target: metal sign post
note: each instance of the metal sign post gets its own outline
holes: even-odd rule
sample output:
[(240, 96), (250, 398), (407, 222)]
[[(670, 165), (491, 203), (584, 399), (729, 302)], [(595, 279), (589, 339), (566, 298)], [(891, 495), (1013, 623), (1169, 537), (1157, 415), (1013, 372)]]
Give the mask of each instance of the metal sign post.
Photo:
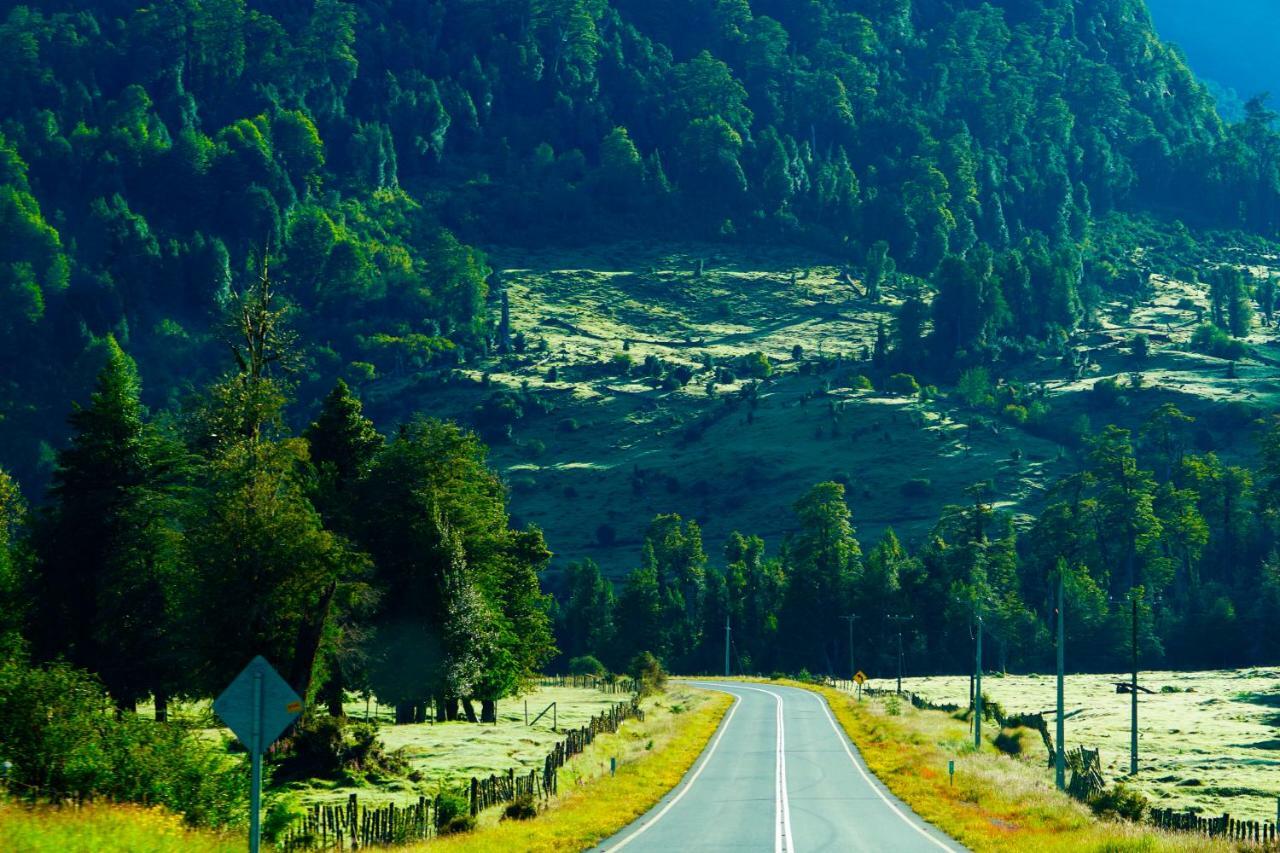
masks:
[(261, 796), (262, 754), (301, 714), (303, 707), (302, 700), (264, 658), (256, 656), (214, 702), (214, 711), (249, 750), (251, 763), (251, 801), (249, 851), (259, 853), (261, 838)]

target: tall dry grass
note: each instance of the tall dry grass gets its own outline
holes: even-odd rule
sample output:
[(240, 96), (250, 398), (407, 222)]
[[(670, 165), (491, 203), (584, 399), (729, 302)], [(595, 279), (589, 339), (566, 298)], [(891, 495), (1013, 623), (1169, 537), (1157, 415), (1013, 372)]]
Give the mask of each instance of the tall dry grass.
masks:
[[(1025, 758), (1006, 755), (986, 741), (980, 751), (974, 749), (969, 724), (942, 712), (918, 710), (908, 703), (865, 697), (861, 701), (833, 688), (796, 684), (824, 695), (837, 719), (876, 776), (919, 815), (974, 851), (1036, 851), (1040, 853), (1099, 851), (1110, 853), (1222, 853), (1236, 849), (1234, 845), (1185, 834), (1167, 833), (1139, 824), (1099, 819), (1087, 807), (1058, 791), (1045, 764), (1043, 749), (1031, 750)], [(954, 783), (948, 776), (948, 762), (956, 761)]]

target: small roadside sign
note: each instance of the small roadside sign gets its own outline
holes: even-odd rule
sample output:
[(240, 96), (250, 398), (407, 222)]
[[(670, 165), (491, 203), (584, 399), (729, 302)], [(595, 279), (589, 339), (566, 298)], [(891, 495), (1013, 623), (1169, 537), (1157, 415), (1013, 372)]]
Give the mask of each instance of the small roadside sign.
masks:
[(868, 679), (865, 673), (859, 670), (854, 677), (854, 681), (861, 687)]
[(262, 656), (256, 656), (214, 702), (213, 709), (247, 749), (251, 757), (250, 852), (255, 853), (260, 849), (261, 757), (266, 750), (297, 718), (304, 708), (301, 698)]

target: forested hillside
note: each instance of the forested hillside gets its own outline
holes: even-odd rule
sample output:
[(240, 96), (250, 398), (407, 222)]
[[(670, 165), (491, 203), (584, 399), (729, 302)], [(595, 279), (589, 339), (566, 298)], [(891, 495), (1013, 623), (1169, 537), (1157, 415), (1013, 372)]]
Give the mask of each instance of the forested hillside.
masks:
[(544, 0), (440, 2), (195, 2), (5, 5), (0, 34), (0, 208), (5, 238), (0, 254), (0, 419), (5, 461), (33, 489), (48, 478), (66, 404), (85, 393), (109, 332), (139, 358), (155, 406), (178, 404), (190, 384), (206, 378), (220, 348), (214, 316), (241, 282), (254, 249), (270, 254), (308, 346), (298, 373), (303, 401), (318, 399), (336, 374), (360, 382), (476, 358), (494, 344), (483, 258), (469, 244), (584, 241), (600, 234), (680, 232), (737, 240), (775, 239), (821, 246), (860, 266), (869, 258), (921, 276), (978, 247), (1030, 275), (1014, 300), (963, 293), (978, 313), (938, 342), (941, 349), (973, 351), (1001, 336), (1041, 335), (1079, 320), (1081, 289), (1112, 286), (1115, 270), (1081, 255), (1091, 217), (1113, 208), (1157, 207), (1191, 220), (1270, 231), (1277, 213), (1276, 139), (1257, 122), (1224, 129), (1202, 87), (1153, 33), (1143, 3), (1131, 0), (984, 3), (871, 0), (793, 2)]
[[(38, 657), (62, 656), (99, 673), (122, 705), (148, 693), (207, 695), (256, 642), (313, 695), (368, 687), (415, 720), (427, 699), (497, 701), (552, 658), (552, 619), (567, 655), (601, 654), (617, 669), (647, 650), (684, 669), (718, 663), (721, 618), (740, 621), (743, 667), (835, 668), (843, 649), (831, 631), (853, 607), (869, 611), (864, 642), (883, 659), (893, 616), (915, 607), (914, 654), (946, 667), (961, 661), (976, 601), (991, 606), (1007, 661), (1042, 663), (1050, 580), (1075, 571), (1072, 633), (1091, 649), (1080, 665), (1110, 666), (1122, 652), (1126, 595), (1143, 588), (1143, 648), (1188, 662), (1254, 660), (1277, 647), (1261, 630), (1276, 592), (1275, 433), (1254, 429), (1263, 411), (1227, 382), (1278, 363), (1246, 343), (1277, 307), (1269, 266), (1280, 221), (1280, 137), (1263, 102), (1228, 124), (1177, 53), (1159, 40), (1141, 0), (450, 0), (278, 0), (14, 5), (0, 0), (0, 446), (1, 591)], [(586, 562), (567, 572), (564, 608), (549, 606), (537, 578), (559, 543), (506, 516), (508, 491), (605, 550), (617, 544), (616, 516), (640, 531), (606, 575), (630, 578), (619, 594)], [(579, 501), (578, 483), (490, 472), (481, 439), (533, 461), (547, 446), (524, 431), (539, 420), (595, 456), (547, 466), (555, 478), (590, 471), (597, 502)], [(729, 536), (723, 567), (708, 569), (699, 526), (664, 509), (646, 532), (640, 508), (677, 496), (719, 508), (728, 531), (749, 508), (774, 527)], [(679, 242), (698, 250), (609, 260), (598, 270), (521, 267), (489, 260)], [(1215, 404), (1195, 428), (1168, 398), (1182, 370), (1221, 374), (1182, 396)], [(878, 518), (879, 545), (860, 544), (845, 501), (901, 498)], [(760, 458), (757, 426), (808, 464), (799, 483)], [(247, 586), (264, 596), (242, 645), (223, 643), (239, 594)], [(791, 252), (765, 273), (733, 265), (735, 252)], [(698, 442), (709, 435), (742, 456), (728, 477)], [(631, 400), (616, 422), (578, 420), (588, 403)], [(1143, 384), (1153, 349), (1171, 352), (1159, 384)], [(111, 668), (119, 658), (147, 661), (142, 682)], [(805, 441), (781, 425), (786, 407), (803, 412)], [(1249, 480), (1254, 436), (1266, 437), (1256, 485)], [(835, 333), (772, 339), (833, 320)], [(921, 536), (904, 544), (890, 529), (906, 519)], [(1199, 648), (1180, 639), (1203, 630), (1221, 641)], [(480, 435), (418, 416), (450, 414)], [(428, 651), (440, 667), (405, 667)]]

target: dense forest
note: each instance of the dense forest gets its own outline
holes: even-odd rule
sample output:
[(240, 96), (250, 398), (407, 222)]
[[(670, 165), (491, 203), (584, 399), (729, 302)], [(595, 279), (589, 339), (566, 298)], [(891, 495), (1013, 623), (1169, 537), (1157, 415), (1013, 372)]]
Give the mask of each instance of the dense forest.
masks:
[(971, 670), (977, 619), (981, 619), (989, 642), (986, 665), (994, 670), (1045, 671), (1053, 667), (1054, 646), (1050, 633), (1059, 576), (1064, 584), (1068, 667), (1077, 671), (1124, 671), (1132, 656), (1133, 596), (1136, 600), (1141, 667), (1220, 668), (1272, 661), (1280, 651), (1274, 613), (1280, 605), (1280, 423), (1261, 431), (1257, 469), (1225, 464), (1215, 452), (1195, 449), (1196, 421), (1168, 403), (1149, 411), (1137, 433), (1112, 425), (1083, 440), (1081, 471), (1049, 486), (1050, 501), (1037, 517), (1018, 519), (992, 506), (997, 496), (987, 482), (972, 485), (969, 504), (949, 507), (923, 542), (908, 549), (890, 529), (874, 542), (860, 543), (842, 483), (820, 483), (799, 496), (794, 506), (796, 530), (772, 557), (759, 537), (733, 533), (718, 560), (707, 556), (698, 525), (674, 515), (658, 516), (648, 528), (643, 562), (618, 589), (589, 560), (569, 567), (567, 596), (556, 617), (561, 648), (572, 659), (585, 655), (618, 667), (641, 649), (651, 649), (680, 669), (717, 672), (724, 666), (726, 619), (732, 631), (731, 666), (735, 672), (807, 671), (848, 676), (851, 664), (878, 678), (895, 674), (900, 634), (907, 674)]
[[(547, 602), (537, 577), (551, 556), (537, 529), (511, 530), (502, 482), (486, 467), (481, 441), (461, 426), (421, 418), (375, 430), (358, 403), (362, 387), (482, 363), (511, 346), (501, 287), (478, 247), (670, 236), (799, 244), (844, 260), (876, 301), (887, 281), (909, 293), (871, 355), (878, 375), (956, 385), (969, 406), (1032, 415), (1036, 402), (989, 376), (1041, 342), (1062, 343), (1105, 297), (1140, 297), (1148, 282), (1129, 245), (1097, 234), (1101, 218), (1132, 216), (1184, 243), (1188, 225), (1273, 236), (1280, 225), (1280, 137), (1263, 100), (1250, 101), (1240, 122), (1226, 123), (1176, 51), (1159, 41), (1141, 0), (669, 0), (315, 0), (198, 0), (150, 5), (68, 2), (0, 6), (0, 432), (0, 623), (39, 659), (62, 658), (98, 674), (117, 703), (212, 694), (252, 652), (265, 651), (307, 697), (336, 703), (343, 689), (371, 689), (405, 721), (421, 719), (430, 698), (449, 715), (484, 716), (555, 655), (551, 623), (559, 626), (562, 660), (594, 654), (616, 669), (649, 650), (677, 669), (715, 669), (727, 614), (741, 670), (841, 670), (843, 615), (860, 614), (854, 651), (883, 673), (900, 623), (916, 669), (960, 667), (978, 614), (995, 636), (1001, 664), (1041, 666), (1052, 578), (1067, 571), (1073, 666), (1114, 666), (1124, 653), (1126, 596), (1140, 588), (1145, 656), (1180, 664), (1225, 664), (1274, 655), (1266, 614), (1280, 591), (1274, 554), (1280, 438), (1269, 432), (1256, 472), (1193, 451), (1184, 415), (1161, 408), (1136, 435), (1115, 427), (1080, 437), (1082, 465), (1029, 527), (996, 510), (981, 484), (912, 551), (888, 534), (863, 552), (838, 483), (797, 495), (797, 532), (771, 557), (758, 537), (734, 536), (719, 562), (707, 559), (697, 525), (669, 515), (653, 521), (644, 562), (616, 593), (591, 564), (571, 568), (565, 604)], [(1275, 288), (1233, 271), (1206, 271), (1217, 300), (1198, 346), (1230, 353), (1258, 305), (1270, 317)]]
[(254, 247), (271, 247), (307, 345), (298, 366), (300, 409), (310, 412), (337, 376), (359, 384), (480, 358), (494, 346), (486, 268), (475, 244), (585, 240), (605, 235), (674, 232), (724, 239), (770, 239), (820, 246), (860, 269), (886, 264), (927, 284), (936, 269), (981, 248), (1023, 280), (1022, 294), (1001, 307), (976, 279), (962, 282), (969, 320), (944, 347), (977, 359), (1001, 337), (1042, 336), (1075, 325), (1091, 289), (1130, 286), (1113, 261), (1089, 249), (1090, 222), (1105, 211), (1151, 209), (1199, 223), (1272, 232), (1280, 203), (1279, 142), (1261, 103), (1239, 124), (1226, 126), (1178, 54), (1158, 41), (1140, 0), (1009, 2), (818, 0), (813, 2), (536, 0), (254, 2), (211, 0), (176, 4), (3, 4), (0, 51), (0, 222), (7, 236), (0, 257), (0, 427), (4, 461), (34, 497), (52, 475), (62, 410), (87, 392), (109, 334), (130, 350), (149, 377), (148, 403), (167, 410), (216, 373), (220, 349), (212, 320), (241, 285)]

